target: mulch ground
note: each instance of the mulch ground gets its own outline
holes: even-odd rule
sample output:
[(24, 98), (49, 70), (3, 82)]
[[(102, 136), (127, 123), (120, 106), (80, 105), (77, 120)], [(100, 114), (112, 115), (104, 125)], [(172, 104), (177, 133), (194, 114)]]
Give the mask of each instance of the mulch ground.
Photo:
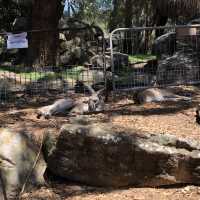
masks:
[[(195, 120), (195, 110), (200, 101), (200, 89), (197, 87), (188, 87), (175, 88), (182, 93), (186, 93), (192, 97), (192, 101), (188, 102), (179, 101), (177, 102), (153, 103), (142, 105), (136, 105), (132, 97), (123, 96), (117, 97), (106, 105), (107, 112), (89, 116), (93, 119), (96, 119), (100, 121), (109, 121), (119, 126), (129, 128), (142, 130), (151, 133), (173, 134), (179, 137), (187, 137), (200, 141), (200, 125), (197, 124)], [(76, 183), (72, 183), (61, 180), (52, 180), (47, 186), (33, 190), (32, 192), (26, 193), (23, 196), (23, 200), (61, 200), (59, 199), (75, 200), (141, 200), (200, 200), (200, 187), (192, 185), (177, 185), (169, 187), (157, 188), (134, 188), (134, 187), (115, 189), (111, 188), (97, 188), (86, 186)], [(51, 120), (37, 119), (35, 113), (36, 108), (49, 103), (54, 99), (50, 97), (36, 99), (25, 97), (20, 102), (16, 102), (8, 107), (4, 106), (1, 106), (0, 111), (0, 127), (10, 127), (15, 129), (24, 127), (32, 133), (39, 142), (42, 135), (47, 128), (54, 129), (56, 134), (63, 124), (69, 121), (68, 116), (56, 117), (52, 117)]]

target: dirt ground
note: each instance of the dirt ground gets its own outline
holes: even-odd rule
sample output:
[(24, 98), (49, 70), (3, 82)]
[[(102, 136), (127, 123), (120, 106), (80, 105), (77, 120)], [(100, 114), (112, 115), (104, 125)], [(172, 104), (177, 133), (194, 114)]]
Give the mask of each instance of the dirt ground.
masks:
[[(183, 94), (192, 97), (192, 101), (164, 102), (166, 103), (151, 103), (144, 105), (136, 105), (131, 95), (128, 97), (124, 95), (116, 96), (113, 100), (106, 105), (107, 111), (99, 114), (90, 116), (92, 119), (96, 118), (101, 121), (109, 121), (122, 127), (128, 127), (152, 133), (174, 134), (179, 137), (187, 137), (200, 141), (200, 125), (196, 124), (195, 119), (195, 113), (196, 107), (200, 102), (200, 91), (199, 87), (191, 87), (180, 87), (173, 89), (179, 94)], [(25, 200), (61, 200), (59, 199), (66, 200), (113, 200), (167, 200), (200, 200), (200, 187), (192, 185), (177, 185), (169, 187), (155, 188), (140, 188), (130, 187), (117, 189), (109, 188), (97, 188), (86, 186), (76, 183), (72, 183), (61, 180), (54, 180), (49, 182), (47, 186), (33, 190), (35, 191), (24, 194), (22, 199)], [(33, 133), (39, 143), (42, 135), (47, 128), (54, 129), (56, 133), (63, 124), (69, 120), (69, 116), (58, 117), (54, 117), (49, 120), (41, 119), (37, 119), (35, 113), (36, 108), (49, 103), (52, 102), (55, 97), (33, 98), (24, 97), (23, 99), (19, 98), (15, 103), (8, 106), (1, 106), (0, 111), (0, 127), (10, 127), (15, 129), (24, 127), (32, 133)]]

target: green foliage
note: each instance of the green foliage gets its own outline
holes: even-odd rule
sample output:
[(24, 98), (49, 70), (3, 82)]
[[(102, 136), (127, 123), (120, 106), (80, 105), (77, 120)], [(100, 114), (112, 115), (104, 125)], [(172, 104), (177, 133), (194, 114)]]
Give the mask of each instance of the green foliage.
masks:
[(101, 27), (102, 28), (107, 29), (107, 26), (109, 21), (112, 3), (112, 0), (70, 0), (66, 0), (66, 3), (67, 7), (65, 12), (65, 16), (72, 17), (76, 18), (90, 24), (97, 25)]
[(60, 77), (67, 80), (68, 79), (74, 79), (74, 80), (78, 79), (78, 78), (80, 74), (84, 69), (84, 67), (82, 66), (77, 66), (70, 69), (68, 69), (59, 73), (55, 72), (39, 72), (35, 71), (23, 72), (23, 68), (20, 67), (22, 66), (17, 66), (13, 67), (9, 66), (1, 66), (0, 68), (0, 72), (7, 73), (12, 72), (24, 79), (28, 80), (26, 81), (32, 80), (30, 81), (47, 80), (51, 80), (56, 79)]
[(152, 0), (123, 0), (125, 1), (117, 0), (113, 0), (113, 7), (109, 24), (110, 31), (118, 27), (124, 27), (143, 26), (148, 26), (152, 25), (153, 19), (153, 13), (154, 15), (152, 8)]
[(0, 0), (0, 30), (3, 31), (1, 30), (7, 31), (11, 31), (12, 29), (12, 24), (15, 18), (20, 17), (30, 17), (31, 13), (32, 0)]
[(152, 60), (156, 59), (156, 56), (155, 55), (147, 54), (138, 54), (134, 55), (129, 55), (129, 61), (130, 63), (145, 62), (149, 62), (147, 61)]
[(4, 0), (0, 1), (0, 30), (11, 30), (11, 24), (14, 20), (15, 18), (18, 14), (18, 8), (16, 3), (12, 2), (12, 0)]

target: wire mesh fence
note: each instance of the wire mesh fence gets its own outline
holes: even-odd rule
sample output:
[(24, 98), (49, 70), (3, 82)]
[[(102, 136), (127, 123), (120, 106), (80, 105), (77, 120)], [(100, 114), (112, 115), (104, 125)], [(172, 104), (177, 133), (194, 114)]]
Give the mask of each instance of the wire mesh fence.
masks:
[[(127, 29), (128, 28), (117, 29), (112, 32), (110, 38), (110, 49), (106, 49), (103, 32), (93, 27), (77, 29), (41, 30), (27, 31), (28, 37), (29, 47), (25, 49), (7, 49), (7, 33), (0, 33), (0, 102), (14, 98), (17, 93), (32, 95), (44, 95), (52, 91), (56, 91), (59, 93), (66, 93), (70, 90), (77, 92), (86, 92), (83, 83), (89, 84), (97, 89), (104, 87), (106, 78), (110, 75), (109, 80), (112, 76), (112, 88), (115, 90), (132, 90), (151, 87), (186, 84), (194, 84), (200, 82), (200, 33), (199, 35), (200, 26), (195, 25), (190, 26), (156, 27), (135, 28)], [(50, 40), (51, 36), (58, 37), (57, 43)], [(157, 39), (155, 35), (161, 35)], [(37, 54), (38, 48), (40, 49), (38, 56)], [(41, 38), (46, 41), (41, 42)]]
[[(129, 29), (125, 28), (117, 29), (112, 32), (110, 40), (111, 46), (112, 74), (113, 72), (113, 86), (114, 90), (132, 90), (151, 87), (158, 87), (172, 85), (191, 84), (200, 83), (200, 37), (199, 32), (200, 28), (197, 24), (192, 26), (158, 27), (133, 28)], [(154, 37), (159, 34), (161, 37)]]
[[(87, 27), (89, 28), (73, 29), (47, 30), (40, 30), (28, 31), (28, 36), (29, 48), (20, 48), (8, 49), (7, 46), (8, 33), (0, 33), (0, 102), (5, 102), (12, 98), (14, 98), (16, 94), (20, 93), (30, 95), (44, 95), (49, 92), (54, 91), (61, 93), (65, 93), (71, 90), (75, 90), (79, 92), (83, 89), (80, 83), (87, 83), (91, 85), (98, 83), (104, 84), (104, 37), (103, 32), (95, 29), (95, 27)], [(53, 33), (58, 35), (58, 43), (53, 46), (48, 44), (49, 42), (48, 37)], [(45, 39), (46, 36), (46, 42), (41, 41), (41, 37)], [(51, 50), (55, 47), (56, 51)], [(39, 51), (39, 55), (37, 55), (37, 51)], [(51, 63), (47, 63), (50, 59)]]

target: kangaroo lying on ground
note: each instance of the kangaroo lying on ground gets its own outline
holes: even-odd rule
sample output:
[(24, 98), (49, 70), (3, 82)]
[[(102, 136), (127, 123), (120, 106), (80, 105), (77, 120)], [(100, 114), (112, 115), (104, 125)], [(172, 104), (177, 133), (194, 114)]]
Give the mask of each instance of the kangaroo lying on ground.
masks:
[(192, 98), (188, 97), (177, 95), (165, 89), (154, 88), (150, 88), (139, 92), (137, 95), (136, 99), (137, 103), (141, 104), (153, 102), (173, 101), (179, 101), (181, 100), (186, 101), (190, 101), (191, 99)]
[(37, 117), (38, 118), (42, 117), (42, 116), (47, 119), (51, 117), (52, 116), (62, 114), (66, 114), (67, 112), (73, 114), (83, 114), (92, 112), (96, 112), (103, 111), (104, 109), (104, 102), (102, 97), (100, 94), (101, 91), (97, 92), (94, 91), (91, 87), (92, 86), (87, 85), (89, 92), (90, 90), (91, 96), (87, 97), (83, 97), (76, 100), (70, 99), (72, 98), (60, 99), (56, 101), (51, 105), (42, 107), (40, 108), (36, 111)]

